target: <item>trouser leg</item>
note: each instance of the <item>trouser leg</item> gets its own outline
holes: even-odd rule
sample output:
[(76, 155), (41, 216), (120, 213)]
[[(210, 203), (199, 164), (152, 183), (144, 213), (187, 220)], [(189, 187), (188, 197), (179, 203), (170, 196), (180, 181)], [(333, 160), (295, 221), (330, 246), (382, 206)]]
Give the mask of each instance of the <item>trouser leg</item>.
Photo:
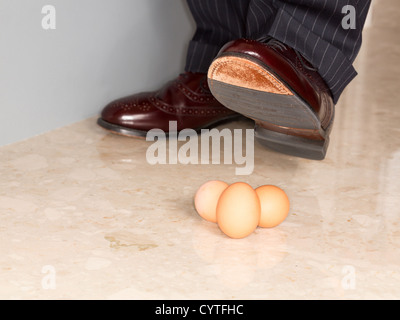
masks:
[(190, 9), (197, 26), (193, 39), (190, 41), (187, 55), (185, 71), (200, 72), (206, 73), (210, 64), (221, 48), (224, 44), (232, 40), (244, 37), (246, 36), (246, 18), (248, 7), (250, 0), (187, 0)]
[(264, 35), (270, 28), (276, 14), (276, 10), (272, 4), (272, 0), (265, 1), (263, 0), (187, 0), (190, 9), (197, 26), (195, 34), (189, 45), (186, 62), (185, 70), (193, 72), (207, 72), (209, 66), (223, 45), (232, 40), (243, 38), (256, 39)]
[[(189, 7), (196, 22), (197, 28), (194, 36), (189, 45), (185, 71), (200, 72), (207, 72), (208, 67), (222, 46), (229, 41), (240, 38), (259, 39), (267, 36), (271, 36), (292, 47), (299, 52), (316, 67), (330, 89), (336, 103), (344, 89), (357, 74), (353, 66), (354, 61), (361, 47), (363, 27), (366, 19), (371, 0), (236, 0), (188, 0)], [(342, 12), (343, 7), (351, 5), (355, 10), (355, 29), (349, 29), (343, 28), (342, 22), (346, 14)]]
[[(336, 103), (345, 88), (357, 74), (353, 66), (354, 61), (361, 47), (363, 28), (371, 1), (367, 0), (290, 0), (281, 1), (277, 0), (273, 2), (277, 9), (276, 16), (268, 34), (297, 50), (318, 69), (320, 74), (330, 89)], [(349, 5), (355, 9), (355, 29), (346, 27), (348, 10), (342, 12), (344, 7)], [(345, 28), (341, 22), (346, 19)]]

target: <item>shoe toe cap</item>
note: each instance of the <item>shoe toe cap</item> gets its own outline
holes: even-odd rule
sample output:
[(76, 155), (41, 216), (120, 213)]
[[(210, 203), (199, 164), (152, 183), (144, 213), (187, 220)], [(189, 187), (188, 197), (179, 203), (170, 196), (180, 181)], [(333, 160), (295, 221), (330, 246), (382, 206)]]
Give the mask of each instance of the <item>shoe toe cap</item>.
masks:
[(130, 122), (134, 117), (149, 110), (150, 106), (145, 99), (139, 99), (141, 98), (140, 94), (131, 96), (115, 100), (106, 105), (103, 109), (101, 113), (101, 118), (105, 121), (112, 123), (118, 124), (122, 124), (126, 122)]

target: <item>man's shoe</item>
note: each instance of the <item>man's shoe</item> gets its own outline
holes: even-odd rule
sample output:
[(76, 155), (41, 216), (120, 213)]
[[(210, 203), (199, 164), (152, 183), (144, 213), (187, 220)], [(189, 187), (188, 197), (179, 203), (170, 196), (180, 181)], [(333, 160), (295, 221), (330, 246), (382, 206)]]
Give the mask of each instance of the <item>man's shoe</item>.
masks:
[(155, 128), (163, 130), (167, 135), (169, 132), (169, 121), (177, 121), (177, 132), (186, 129), (194, 129), (198, 131), (203, 128), (207, 128), (215, 126), (223, 121), (230, 120), (241, 116), (237, 113), (226, 108), (213, 97), (208, 87), (206, 74), (186, 72), (182, 74), (175, 80), (168, 83), (160, 90), (153, 92), (148, 92), (136, 94), (113, 101), (104, 108), (98, 121), (100, 126), (114, 133), (128, 136), (141, 137), (145, 137), (148, 131)]
[(296, 51), (284, 44), (274, 39), (270, 39), (265, 43), (252, 40), (240, 39), (229, 43), (224, 46), (209, 68), (208, 79), (211, 92), (220, 102), (228, 108), (256, 121), (256, 137), (260, 143), (278, 152), (310, 159), (321, 160), (325, 158), (334, 117), (334, 105), (330, 90), (316, 70)]

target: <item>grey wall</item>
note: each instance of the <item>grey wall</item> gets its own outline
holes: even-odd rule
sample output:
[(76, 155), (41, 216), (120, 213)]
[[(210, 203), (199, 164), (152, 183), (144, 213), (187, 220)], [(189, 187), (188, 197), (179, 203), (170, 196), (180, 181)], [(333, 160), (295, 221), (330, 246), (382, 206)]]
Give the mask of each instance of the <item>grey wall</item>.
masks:
[[(0, 0), (0, 145), (12, 143), (98, 114), (104, 105), (113, 99), (139, 91), (154, 89), (183, 72), (187, 44), (194, 32), (194, 25), (186, 4), (183, 0)], [(53, 5), (56, 10), (56, 30), (46, 30), (42, 29), (42, 19), (45, 15), (41, 13), (43, 5)]]

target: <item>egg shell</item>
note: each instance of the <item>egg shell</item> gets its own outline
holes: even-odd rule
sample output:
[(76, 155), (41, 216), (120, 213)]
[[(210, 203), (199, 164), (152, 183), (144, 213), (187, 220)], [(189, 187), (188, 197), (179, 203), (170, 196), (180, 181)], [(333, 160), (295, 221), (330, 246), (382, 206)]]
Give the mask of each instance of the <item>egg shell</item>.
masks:
[(217, 204), (220, 196), (222, 193), (228, 186), (226, 182), (215, 180), (209, 181), (205, 183), (200, 187), (196, 193), (194, 201), (195, 207), (198, 214), (204, 219), (208, 221), (216, 223), (217, 222), (216, 213)]
[(246, 237), (252, 233), (257, 227), (260, 219), (261, 207), (259, 199), (254, 189), (246, 183), (240, 182), (231, 185), (222, 192), (217, 205), (217, 222), (219, 227), (223, 233), (232, 238), (238, 239)]
[(277, 226), (283, 222), (287, 217), (289, 213), (290, 207), (290, 202), (288, 197), (286, 193), (280, 188), (276, 186), (271, 185), (259, 186), (256, 190), (255, 190), (260, 200), (261, 208), (261, 214), (259, 224), (260, 227), (267, 228), (272, 228)]

